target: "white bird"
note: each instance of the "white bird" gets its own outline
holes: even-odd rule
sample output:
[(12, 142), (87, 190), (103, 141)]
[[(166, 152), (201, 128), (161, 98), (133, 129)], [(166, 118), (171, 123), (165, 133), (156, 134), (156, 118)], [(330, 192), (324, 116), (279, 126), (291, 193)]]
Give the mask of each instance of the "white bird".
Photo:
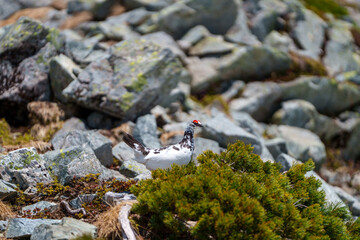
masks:
[(182, 139), (179, 143), (156, 149), (150, 149), (145, 146), (138, 141), (130, 135), (124, 132), (124, 136), (123, 139), (126, 144), (134, 150), (135, 154), (136, 161), (143, 164), (150, 170), (154, 170), (159, 168), (164, 169), (170, 168), (173, 163), (180, 165), (186, 165), (191, 161), (194, 150), (194, 139), (193, 141), (194, 130), (196, 126), (201, 127), (203, 126), (199, 120), (195, 120), (190, 122), (185, 131)]

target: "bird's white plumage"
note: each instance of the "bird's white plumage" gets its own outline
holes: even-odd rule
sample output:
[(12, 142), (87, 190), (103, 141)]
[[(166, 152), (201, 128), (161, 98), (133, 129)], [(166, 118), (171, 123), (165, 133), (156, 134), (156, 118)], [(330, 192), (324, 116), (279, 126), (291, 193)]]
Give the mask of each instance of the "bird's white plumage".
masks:
[[(173, 163), (180, 165), (184, 165), (189, 163), (191, 160), (193, 152), (188, 148), (180, 148), (180, 144), (175, 144), (177, 145), (170, 146), (166, 148), (161, 150), (160, 152), (156, 154), (155, 150), (150, 150), (149, 154), (144, 158), (146, 167), (150, 170), (153, 170), (158, 168), (167, 169), (165, 168), (170, 168)], [(180, 149), (176, 150), (172, 147), (174, 146)]]

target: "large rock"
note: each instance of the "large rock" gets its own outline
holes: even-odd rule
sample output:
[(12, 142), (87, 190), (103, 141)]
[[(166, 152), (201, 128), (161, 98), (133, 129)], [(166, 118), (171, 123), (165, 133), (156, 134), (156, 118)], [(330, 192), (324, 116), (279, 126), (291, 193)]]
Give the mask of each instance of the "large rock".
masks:
[(283, 100), (298, 99), (302, 99), (307, 101), (313, 104), (317, 110), (321, 113), (329, 115), (335, 115), (348, 109), (354, 106), (360, 102), (360, 88), (354, 84), (344, 83), (337, 83), (336, 80), (324, 77), (317, 77), (313, 76), (311, 77), (301, 77), (291, 82), (287, 83), (280, 84), (283, 91)]
[(178, 43), (182, 49), (187, 50), (192, 46), (199, 42), (200, 41), (204, 38), (211, 35), (207, 28), (201, 25), (197, 25), (189, 30), (179, 41), (178, 39)]
[(212, 152), (220, 154), (220, 153), (222, 149), (219, 145), (219, 143), (213, 140), (208, 139), (199, 137), (198, 137), (194, 139), (194, 143), (195, 147), (194, 152), (192, 158), (194, 160), (205, 151), (207, 150), (211, 150)]
[(265, 128), (250, 116), (251, 115), (246, 112), (240, 111), (232, 111), (231, 114), (232, 119), (234, 120), (236, 124), (248, 132), (259, 137), (262, 137), (265, 130)]
[(35, 148), (23, 148), (8, 153), (8, 155), (0, 156), (0, 177), (4, 180), (16, 184), (18, 184), (21, 189), (25, 189), (29, 187), (34, 187), (39, 182), (48, 183), (54, 181), (45, 167), (44, 163), (40, 155), (38, 155)]
[(102, 59), (109, 57), (109, 54), (106, 48), (102, 47), (100, 41), (104, 39), (106, 35), (100, 34), (95, 35), (89, 38), (77, 40), (78, 39), (69, 39), (65, 44), (65, 54), (75, 61), (75, 62), (85, 66), (92, 62), (97, 60)]
[(61, 220), (45, 219), (38, 219), (18, 218), (14, 218), (9, 221), (8, 226), (6, 232), (6, 238), (29, 238), (33, 233), (35, 228), (43, 224), (50, 225), (57, 225), (61, 223)]
[(262, 79), (269, 76), (273, 73), (281, 73), (285, 72), (289, 69), (291, 64), (291, 60), (288, 54), (278, 50), (274, 48), (253, 46), (249, 46), (247, 47), (239, 47), (235, 49), (232, 53), (225, 56), (221, 59), (220, 64), (217, 68), (220, 73), (218, 78), (225, 80), (232, 80), (236, 79), (247, 80), (251, 80)]
[(265, 121), (269, 119), (272, 115), (279, 107), (282, 96), (282, 92), (280, 87), (278, 84), (270, 82), (255, 82), (248, 84), (242, 94), (241, 98), (237, 98), (231, 101), (229, 105), (231, 110), (235, 112), (240, 111), (248, 113), (251, 117), (258, 121)]
[(21, 6), (18, 1), (16, 1), (0, 0), (0, 20), (6, 19), (7, 18), (15, 12), (21, 9)]
[(359, 160), (360, 158), (360, 150), (359, 146), (360, 136), (360, 122), (358, 119), (357, 122), (352, 131), (351, 132), (350, 139), (348, 140), (346, 148), (344, 152), (345, 158), (349, 160)]
[(23, 6), (21, 7), (28, 8), (35, 8), (42, 7), (50, 5), (53, 1), (54, 0), (15, 0), (17, 1)]
[(353, 38), (351, 33), (351, 29), (353, 25), (347, 22), (339, 20), (335, 20), (337, 21), (332, 22), (332, 28), (329, 29), (329, 41), (327, 41), (325, 50), (326, 54), (323, 59), (323, 61), (328, 71), (331, 75), (335, 75), (343, 72), (356, 71), (360, 71), (360, 55), (355, 52), (355, 47)]
[(161, 30), (167, 32), (176, 39), (178, 39), (186, 33), (191, 28), (197, 25), (204, 25), (211, 32), (215, 34), (224, 34), (235, 22), (237, 15), (237, 7), (238, 9), (237, 1), (233, 0), (182, 0), (184, 1), (179, 1), (169, 6), (162, 9), (158, 12), (154, 14), (143, 24), (137, 29), (143, 33), (147, 33)]
[(208, 36), (201, 40), (191, 48), (190, 47), (189, 54), (192, 55), (200, 56), (211, 55), (219, 55), (228, 53), (232, 51), (235, 47), (235, 45), (231, 43), (225, 42), (222, 36)]
[(113, 172), (102, 165), (92, 150), (88, 148), (83, 149), (83, 148), (78, 146), (64, 149), (56, 150), (45, 153), (43, 156), (47, 168), (50, 169), (51, 173), (56, 176), (61, 184), (67, 184), (75, 177), (83, 177), (89, 174), (100, 174), (99, 179), (110, 179), (116, 177)]
[(123, 163), (118, 171), (125, 176), (130, 178), (134, 178), (140, 175), (150, 175), (151, 177), (151, 173), (150, 170), (147, 169), (145, 165), (138, 162), (134, 160), (128, 160), (124, 162)]
[(226, 148), (228, 144), (232, 144), (239, 140), (244, 142), (246, 144), (251, 144), (254, 148), (254, 153), (261, 155), (263, 149), (259, 139), (255, 136), (249, 133), (240, 127), (236, 125), (231, 121), (223, 114), (219, 114), (212, 118), (207, 120), (204, 125), (202, 135), (206, 138), (214, 140), (218, 142), (220, 146)]
[(148, 41), (141, 39), (142, 40), (124, 41), (112, 46), (111, 51), (111, 57), (92, 62), (86, 69), (79, 74), (78, 79), (72, 82), (63, 92), (69, 101), (73, 101), (85, 107), (100, 111), (122, 119), (134, 119), (139, 115), (149, 112), (152, 108), (158, 104), (163, 97), (168, 95), (178, 82), (183, 68), (179, 60), (169, 49), (165, 49)]
[(62, 54), (60, 54), (60, 55), (53, 58), (50, 62), (50, 76), (49, 74), (50, 79), (51, 87), (55, 97), (59, 100), (64, 102), (66, 100), (64, 96), (63, 97), (62, 92), (74, 79), (75, 81), (76, 77), (74, 73), (74, 71), (79, 71), (79, 68), (71, 59), (66, 56)]
[(22, 213), (29, 216), (33, 215), (37, 213), (44, 212), (53, 212), (59, 209), (59, 204), (51, 202), (45, 201), (41, 201), (34, 204), (26, 206), (22, 208)]
[(113, 156), (122, 163), (126, 161), (131, 160), (135, 161), (135, 157), (134, 150), (130, 147), (124, 142), (121, 142), (119, 143), (113, 147), (112, 152)]
[(302, 11), (302, 15), (297, 22), (293, 30), (292, 34), (294, 38), (299, 44), (302, 49), (304, 49), (304, 54), (315, 59), (319, 59), (319, 56), (322, 52), (321, 48), (325, 39), (325, 34), (326, 22), (313, 12), (304, 8)]
[(97, 157), (104, 166), (109, 166), (113, 163), (112, 156), (112, 142), (107, 138), (99, 133), (95, 131), (89, 131), (76, 130), (72, 131), (64, 131), (63, 134), (58, 134), (53, 137), (51, 141), (53, 145), (54, 149), (62, 149), (76, 146), (80, 146), (84, 148), (88, 147), (92, 149)]
[(280, 164), (281, 164), (282, 168), (279, 170), (282, 172), (287, 171), (295, 164), (299, 162), (294, 158), (287, 154), (283, 153), (281, 153), (281, 154), (277, 156), (275, 161)]
[(85, 235), (90, 235), (94, 240), (97, 236), (97, 227), (91, 224), (78, 220), (71, 218), (66, 217), (62, 219), (58, 225), (44, 224), (38, 226), (34, 229), (30, 239), (33, 240), (50, 240), (69, 239), (73, 239), (81, 237)]
[(170, 5), (175, 2), (177, 1), (175, 0), (125, 0), (124, 3), (127, 9), (131, 9), (143, 7), (150, 11), (158, 11), (165, 7), (169, 6)]
[(200, 92), (201, 93), (205, 91), (209, 87), (218, 80), (219, 73), (216, 68), (219, 64), (220, 62), (218, 59), (214, 58), (204, 58), (200, 59), (199, 57), (189, 57), (187, 60), (187, 67), (192, 78), (191, 83), (191, 91), (194, 93)]
[(286, 156), (288, 152), (285, 139), (279, 138), (274, 138), (272, 139), (266, 139), (265, 141), (265, 145), (273, 157), (277, 162), (278, 157), (283, 154), (286, 154)]
[(325, 194), (325, 199), (328, 203), (333, 204), (339, 205), (339, 207), (346, 207), (345, 203), (341, 200), (341, 198), (337, 195), (335, 190), (334, 187), (329, 184), (324, 180), (314, 171), (310, 171), (305, 174), (306, 177), (314, 177), (322, 183), (318, 190), (323, 190)]
[(319, 169), (324, 162), (326, 157), (325, 147), (318, 136), (311, 132), (305, 129), (294, 127), (282, 125), (280, 126), (271, 126), (268, 130), (268, 134), (276, 137), (280, 137), (285, 140), (289, 155), (303, 162), (307, 161), (311, 158), (316, 164), (316, 169)]
[(234, 24), (227, 32), (225, 36), (225, 39), (231, 42), (247, 45), (260, 45), (260, 41), (258, 40), (256, 36), (253, 35), (249, 29), (248, 24), (247, 26), (248, 21), (245, 10), (244, 10), (242, 6), (240, 6), (237, 13), (237, 17)]
[(95, 19), (99, 20), (104, 19), (107, 17), (111, 9), (111, 8), (115, 2), (114, 0), (70, 0), (68, 1), (67, 12), (70, 13), (74, 13), (82, 11), (91, 11)]
[(329, 141), (340, 134), (341, 134), (342, 130), (341, 126), (339, 121), (334, 120), (324, 115), (318, 113), (315, 108), (312, 104), (306, 101), (302, 100), (291, 100), (282, 103), (282, 108), (276, 112), (273, 116), (272, 121), (277, 124), (282, 125), (286, 125), (298, 127), (307, 129), (315, 133), (320, 137), (326, 141)]
[(40, 22), (27, 18), (22, 17), (14, 24), (10, 27), (6, 29), (4, 34), (1, 39), (0, 46), (0, 73), (0, 85), (2, 86), (0, 90), (0, 115), (12, 115), (12, 118), (19, 121), (24, 121), (26, 113), (25, 107), (27, 102), (41, 100), (49, 100), (50, 96), (50, 89), (47, 77), (48, 69), (48, 61), (56, 52), (53, 46), (45, 46), (47, 41), (51, 39), (49, 30), (43, 26)]
[(138, 118), (136, 122), (136, 125), (133, 131), (133, 136), (142, 143), (146, 146), (150, 148), (160, 148), (161, 146), (159, 139), (158, 139), (156, 131), (157, 131), (157, 127), (156, 120), (154, 116), (150, 114), (148, 114)]
[(0, 179), (0, 200), (9, 200), (16, 196), (17, 195), (17, 191), (15, 190), (17, 186), (6, 181)]
[(360, 216), (360, 202), (354, 197), (350, 194), (346, 192), (340, 188), (335, 186), (336, 187), (333, 187), (336, 193), (345, 203), (349, 208), (353, 216)]
[(284, 52), (295, 51), (297, 50), (296, 46), (293, 40), (285, 33), (280, 33), (277, 31), (272, 31), (271, 33), (267, 35), (267, 36), (264, 40), (264, 45), (270, 47), (275, 48)]

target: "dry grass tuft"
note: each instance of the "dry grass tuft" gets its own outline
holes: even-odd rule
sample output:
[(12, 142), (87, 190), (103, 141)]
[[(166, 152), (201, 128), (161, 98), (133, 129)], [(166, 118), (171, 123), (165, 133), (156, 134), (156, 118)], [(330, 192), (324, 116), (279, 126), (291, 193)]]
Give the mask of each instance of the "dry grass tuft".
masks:
[(25, 144), (11, 145), (4, 145), (3, 147), (5, 150), (5, 152), (8, 152), (23, 148), (27, 148), (32, 147), (36, 148), (36, 149), (38, 153), (42, 153), (52, 150), (52, 144), (47, 142), (39, 141), (32, 141), (30, 142)]
[(47, 124), (51, 122), (58, 122), (62, 119), (64, 118), (65, 114), (63, 110), (59, 107), (57, 103), (47, 102), (42, 102), (38, 101), (40, 102), (30, 102), (27, 106), (27, 108), (30, 114), (30, 119), (35, 123)]
[(94, 225), (98, 227), (98, 237), (102, 238), (117, 239), (122, 239), (122, 232), (118, 218), (119, 212), (122, 206), (128, 204), (132, 205), (138, 201), (134, 200), (132, 201), (125, 201), (113, 207), (112, 207), (107, 211), (99, 215)]
[(9, 218), (15, 217), (15, 213), (13, 212), (12, 212), (11, 208), (4, 203), (0, 200), (0, 220), (5, 220)]

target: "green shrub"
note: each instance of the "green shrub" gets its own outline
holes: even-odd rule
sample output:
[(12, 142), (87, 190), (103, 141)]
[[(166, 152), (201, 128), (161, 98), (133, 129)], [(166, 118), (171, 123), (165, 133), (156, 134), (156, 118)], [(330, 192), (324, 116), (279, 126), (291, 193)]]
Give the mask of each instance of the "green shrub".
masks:
[[(280, 165), (268, 162), (263, 162), (258, 155), (252, 153), (253, 147), (245, 146), (241, 141), (229, 146), (227, 150), (219, 155), (208, 150), (198, 157), (199, 167), (192, 163), (185, 166), (173, 165), (171, 170), (154, 170), (152, 179), (142, 181), (132, 186), (131, 190), (137, 197), (139, 203), (133, 206), (133, 212), (139, 216), (136, 220), (142, 228), (148, 229), (149, 237), (155, 239), (301, 239), (352, 239), (360, 232), (359, 223), (350, 221), (350, 216), (346, 208), (330, 207), (325, 204), (324, 192), (317, 190), (321, 183), (313, 177), (306, 178), (304, 174), (314, 168), (314, 164), (311, 160), (304, 164), (295, 165), (286, 173), (279, 173)], [(189, 221), (195, 222), (195, 226), (189, 227)]]

